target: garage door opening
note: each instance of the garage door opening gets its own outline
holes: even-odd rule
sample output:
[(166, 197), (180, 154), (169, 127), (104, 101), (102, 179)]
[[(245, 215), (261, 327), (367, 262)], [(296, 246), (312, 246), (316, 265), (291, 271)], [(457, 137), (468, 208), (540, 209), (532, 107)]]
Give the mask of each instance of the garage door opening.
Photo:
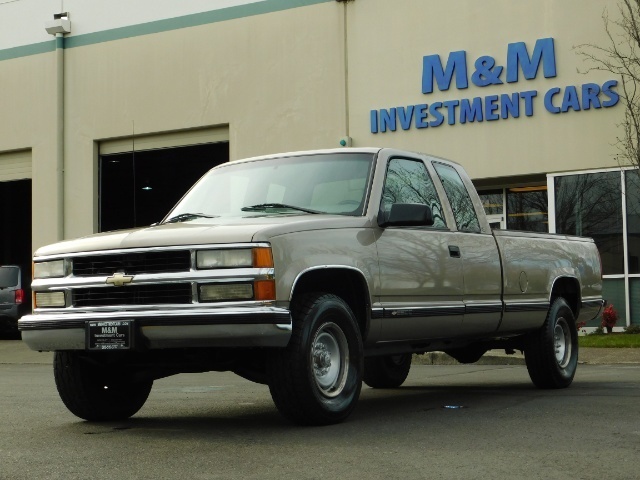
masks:
[(21, 267), (23, 274), (23, 287), (28, 295), (24, 298), (30, 298), (29, 287), (31, 275), (32, 240), (32, 179), (24, 179), (12, 181), (0, 182), (0, 233), (0, 265), (17, 265)]
[(99, 231), (107, 231), (149, 225), (161, 220), (194, 183), (212, 167), (228, 161), (229, 157), (229, 142), (214, 143), (102, 155), (99, 159)]

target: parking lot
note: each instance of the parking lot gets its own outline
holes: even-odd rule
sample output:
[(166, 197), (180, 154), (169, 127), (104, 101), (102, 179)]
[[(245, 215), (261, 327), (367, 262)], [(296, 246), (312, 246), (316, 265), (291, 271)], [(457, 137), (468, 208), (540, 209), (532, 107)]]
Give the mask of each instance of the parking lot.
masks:
[(296, 427), (283, 420), (274, 408), (267, 388), (226, 373), (185, 374), (156, 381), (148, 403), (129, 421), (100, 424), (81, 421), (66, 410), (56, 392), (48, 353), (38, 354), (12, 342), (10, 350), (0, 348), (0, 420), (0, 479), (153, 478), (229, 479), (412, 478), (446, 479), (505, 478), (589, 479), (593, 478), (638, 479), (640, 439), (640, 365), (581, 365), (572, 388), (556, 391), (535, 390), (523, 365), (415, 365), (405, 386), (396, 390), (374, 390), (364, 387), (356, 412), (343, 424), (319, 428)]

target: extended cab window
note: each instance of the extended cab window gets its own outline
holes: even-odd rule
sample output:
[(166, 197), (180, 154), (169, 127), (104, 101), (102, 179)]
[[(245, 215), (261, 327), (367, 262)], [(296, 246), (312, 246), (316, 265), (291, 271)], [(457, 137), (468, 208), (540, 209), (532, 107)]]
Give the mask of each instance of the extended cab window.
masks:
[(417, 203), (431, 206), (434, 222), (433, 226), (437, 228), (445, 228), (446, 224), (443, 215), (440, 201), (431, 178), (425, 166), (421, 161), (396, 158), (390, 160), (388, 164), (381, 205), (381, 209), (384, 214), (388, 214), (393, 203)]
[(480, 226), (472, 201), (462, 180), (456, 170), (451, 166), (440, 163), (434, 162), (433, 165), (440, 178), (444, 189), (448, 198), (453, 212), (457, 227), (459, 231), (474, 232), (480, 232)]

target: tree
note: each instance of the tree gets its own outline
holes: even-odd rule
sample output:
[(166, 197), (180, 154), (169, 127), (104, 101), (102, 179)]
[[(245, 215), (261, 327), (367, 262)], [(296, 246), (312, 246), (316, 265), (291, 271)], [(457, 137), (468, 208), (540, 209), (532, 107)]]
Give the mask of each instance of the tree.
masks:
[(640, 166), (640, 0), (622, 0), (617, 4), (620, 15), (614, 18), (610, 17), (607, 8), (603, 13), (604, 27), (609, 41), (607, 45), (583, 44), (575, 47), (579, 55), (583, 56), (585, 61), (592, 62), (595, 66), (589, 68), (585, 73), (592, 71), (605, 71), (617, 75), (620, 79), (619, 93), (621, 102), (624, 106), (624, 118), (619, 125), (622, 131), (615, 142), (618, 152), (616, 156), (619, 165)]

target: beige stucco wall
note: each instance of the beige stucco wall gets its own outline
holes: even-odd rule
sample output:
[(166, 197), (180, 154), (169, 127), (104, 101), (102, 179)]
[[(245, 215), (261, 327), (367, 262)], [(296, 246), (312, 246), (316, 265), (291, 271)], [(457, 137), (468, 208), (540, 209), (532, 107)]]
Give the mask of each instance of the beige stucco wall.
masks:
[[(338, 139), (349, 132), (355, 146), (389, 146), (432, 153), (461, 162), (474, 178), (503, 177), (615, 166), (612, 146), (623, 107), (551, 115), (544, 109), (542, 96), (549, 88), (612, 80), (612, 74), (593, 72), (583, 76), (575, 71), (585, 66), (572, 48), (577, 44), (606, 42), (601, 16), (605, 6), (615, 13), (615, 0), (493, 0), (482, 2), (471, 0), (357, 0), (346, 4), (330, 2), (197, 26), (65, 49), (65, 128), (64, 235), (57, 226), (56, 145), (55, 52), (0, 61), (0, 106), (0, 151), (31, 149), (33, 164), (33, 247), (94, 232), (97, 219), (97, 154), (100, 141), (142, 135), (216, 126), (228, 127), (231, 159), (274, 152), (339, 146)], [(445, 62), (450, 51), (466, 50), (471, 74), (474, 59), (489, 54), (504, 66), (508, 43), (525, 42), (531, 51), (537, 38), (554, 37), (558, 76), (547, 80), (540, 73), (535, 80), (482, 88), (473, 86), (425, 95), (421, 93), (422, 56), (439, 53)], [(490, 122), (374, 134), (370, 133), (369, 110), (529, 90), (538, 89), (534, 116)], [(348, 73), (344, 69), (344, 11), (347, 17)], [(348, 83), (348, 105), (345, 99), (345, 83)]]
[[(405, 0), (394, 2), (383, 0), (356, 1), (349, 5), (349, 84), (351, 132), (356, 145), (390, 146), (428, 152), (463, 163), (473, 178), (483, 178), (595, 168), (617, 165), (613, 158), (616, 126), (624, 112), (621, 105), (611, 108), (552, 115), (545, 110), (542, 97), (549, 88), (593, 82), (600, 85), (615, 76), (597, 71), (582, 75), (576, 71), (587, 68), (572, 47), (584, 43), (605, 44), (606, 40), (602, 18), (606, 6), (612, 15), (617, 12), (616, 2), (607, 0), (492, 0), (483, 2), (463, 0)], [(525, 42), (531, 54), (536, 39), (554, 37), (558, 77), (545, 79), (540, 72), (536, 79), (480, 88), (471, 83), (467, 90), (457, 90), (454, 85), (447, 91), (423, 95), (421, 89), (423, 55), (439, 54), (444, 62), (451, 51), (466, 50), (470, 76), (475, 59), (483, 55), (493, 56), (499, 65), (505, 65), (508, 43)], [(479, 123), (448, 125), (420, 130), (399, 131), (374, 134), (370, 133), (369, 110), (538, 89), (533, 116)]]
[[(55, 60), (52, 54), (41, 54), (8, 60), (0, 62), (0, 76), (2, 88), (0, 88), (0, 152), (19, 150), (31, 151), (32, 169), (32, 197), (33, 206), (32, 221), (34, 228), (33, 249), (40, 245), (55, 241), (59, 238), (59, 229), (57, 201), (58, 193), (55, 154), (56, 143), (55, 114), (56, 97), (55, 92)], [(11, 231), (11, 226), (7, 225), (2, 228), (4, 234)]]

